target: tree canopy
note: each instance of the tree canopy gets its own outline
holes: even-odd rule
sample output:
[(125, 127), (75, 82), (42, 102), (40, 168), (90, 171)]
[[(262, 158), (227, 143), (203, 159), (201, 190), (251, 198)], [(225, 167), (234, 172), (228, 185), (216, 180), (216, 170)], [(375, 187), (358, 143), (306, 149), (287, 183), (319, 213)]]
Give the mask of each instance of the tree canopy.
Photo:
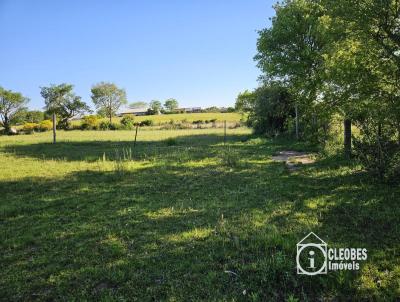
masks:
[(179, 105), (178, 101), (177, 100), (173, 98), (170, 98), (165, 101), (164, 106), (167, 110), (171, 112), (177, 109)]
[(126, 93), (124, 89), (119, 88), (113, 83), (102, 82), (95, 85), (91, 88), (91, 93), (92, 93), (91, 97), (93, 102), (97, 109), (103, 112), (109, 119), (111, 124), (112, 118), (117, 112), (121, 106), (127, 103)]
[(14, 123), (16, 119), (21, 112), (26, 110), (26, 105), (29, 101), (29, 99), (25, 97), (20, 93), (9, 90), (3, 89), (5, 88), (0, 87), (0, 126), (4, 127), (6, 134), (10, 131), (12, 123)]
[[(298, 109), (303, 139), (319, 137), (320, 129), (326, 132), (334, 115), (344, 119), (346, 155), (351, 151), (351, 124), (353, 123), (362, 131), (357, 140), (373, 139), (379, 147), (382, 141), (392, 141), (396, 134), (400, 143), (400, 56), (400, 37), (399, 24), (400, 2), (393, 0), (374, 1), (370, 0), (353, 1), (349, 0), (323, 0), (319, 1), (303, 0), (286, 0), (275, 5), (276, 16), (272, 18), (272, 25), (260, 31), (257, 46), (258, 54), (254, 57), (262, 73), (260, 80), (262, 86), (271, 88), (278, 85), (287, 90), (292, 100), (290, 105)], [(237, 107), (242, 108), (251, 108), (250, 112), (256, 113), (256, 107), (247, 106), (252, 100), (251, 93), (245, 92), (237, 97)]]
[(59, 119), (59, 128), (65, 129), (69, 127), (69, 120), (74, 117), (78, 116), (91, 111), (89, 107), (86, 103), (82, 101), (81, 97), (77, 96), (73, 93), (73, 85), (64, 83), (59, 85), (51, 85), (48, 87), (41, 87), (41, 94), (44, 99), (46, 104), (46, 108), (49, 113), (53, 113), (57, 115)]

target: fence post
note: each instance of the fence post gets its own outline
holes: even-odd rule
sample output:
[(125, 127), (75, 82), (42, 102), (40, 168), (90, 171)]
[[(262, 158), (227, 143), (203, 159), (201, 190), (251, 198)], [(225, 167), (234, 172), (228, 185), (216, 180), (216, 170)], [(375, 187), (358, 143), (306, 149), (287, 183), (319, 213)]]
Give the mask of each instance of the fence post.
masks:
[(226, 119), (224, 122), (224, 146), (226, 143)]
[(56, 142), (56, 114), (54, 111), (52, 115), (53, 132), (53, 144), (57, 143)]
[(296, 132), (296, 138), (298, 141), (299, 137), (299, 130), (298, 115), (298, 106), (296, 103), (295, 108), (295, 116)]
[(137, 136), (139, 124), (137, 124), (136, 127), (135, 135), (134, 144), (134, 148), (136, 146)]

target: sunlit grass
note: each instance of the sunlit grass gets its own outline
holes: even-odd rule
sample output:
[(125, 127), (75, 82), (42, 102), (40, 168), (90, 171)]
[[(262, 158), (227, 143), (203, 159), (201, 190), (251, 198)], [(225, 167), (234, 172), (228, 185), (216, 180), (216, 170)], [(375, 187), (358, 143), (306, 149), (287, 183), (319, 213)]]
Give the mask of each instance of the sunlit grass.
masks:
[[(270, 140), (253, 136), (248, 128), (229, 129), (226, 146), (223, 142), (223, 129), (143, 131), (134, 147), (132, 131), (59, 131), (57, 145), (51, 144), (51, 133), (44, 133), (0, 138), (0, 231), (2, 235), (0, 261), (0, 280), (1, 298), (8, 300), (93, 300), (182, 301), (195, 300), (248, 301), (283, 300), (293, 297), (301, 300), (346, 299), (351, 296), (357, 299), (395, 300), (399, 295), (400, 261), (400, 217), (399, 188), (373, 182), (358, 166), (336, 157), (317, 159), (316, 163), (303, 166), (295, 172), (288, 171), (283, 164), (271, 161), (271, 155), (280, 150), (309, 150), (310, 146), (283, 140)], [(297, 275), (295, 265), (296, 242), (313, 230), (331, 245), (343, 247), (367, 247), (369, 259), (359, 272), (337, 273), (311, 278)], [(166, 138), (174, 138), (177, 144), (165, 145)]]

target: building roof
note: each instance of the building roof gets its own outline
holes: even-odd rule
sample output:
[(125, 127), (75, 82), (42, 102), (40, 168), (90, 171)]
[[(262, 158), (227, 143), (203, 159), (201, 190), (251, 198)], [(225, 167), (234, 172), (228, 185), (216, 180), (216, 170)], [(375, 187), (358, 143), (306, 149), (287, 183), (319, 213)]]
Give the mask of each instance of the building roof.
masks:
[(147, 112), (148, 108), (146, 107), (143, 107), (139, 108), (126, 108), (120, 111), (119, 114), (131, 114)]

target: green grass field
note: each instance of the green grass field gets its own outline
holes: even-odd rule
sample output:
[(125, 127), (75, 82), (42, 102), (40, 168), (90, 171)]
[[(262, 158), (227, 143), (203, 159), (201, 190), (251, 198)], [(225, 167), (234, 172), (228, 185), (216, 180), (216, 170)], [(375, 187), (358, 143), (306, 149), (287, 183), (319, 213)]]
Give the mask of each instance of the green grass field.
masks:
[[(252, 136), (249, 128), (228, 129), (227, 142), (223, 144), (223, 129), (145, 131), (139, 132), (137, 145), (133, 147), (133, 131), (80, 131), (58, 132), (58, 144), (51, 145), (51, 132), (28, 135), (0, 137), (0, 232), (1, 236), (0, 273), (0, 300), (79, 301), (83, 300), (118, 301), (275, 301), (357, 300), (394, 300), (400, 296), (400, 188), (377, 183), (358, 167), (336, 157), (324, 158), (290, 173), (282, 163), (271, 161), (271, 155), (280, 150), (313, 150), (308, 146), (283, 140), (269, 140)], [(296, 274), (296, 243), (311, 230), (335, 247), (367, 247), (368, 258), (359, 271), (330, 272), (326, 275), (313, 277)]]
[[(218, 122), (222, 122), (226, 120), (228, 122), (239, 122), (243, 116), (243, 115), (239, 113), (234, 112), (232, 113), (195, 113), (173, 114), (152, 115), (140, 116), (134, 116), (135, 122), (140, 122), (146, 120), (152, 120), (156, 126), (157, 125), (170, 122), (172, 120), (175, 122), (180, 122), (184, 121), (191, 122), (200, 120), (204, 120), (203, 121), (216, 119)], [(122, 117), (114, 117), (113, 122), (119, 123)], [(77, 121), (73, 121), (73, 124), (80, 124), (80, 120), (75, 120)], [(106, 117), (102, 120), (108, 120)]]

